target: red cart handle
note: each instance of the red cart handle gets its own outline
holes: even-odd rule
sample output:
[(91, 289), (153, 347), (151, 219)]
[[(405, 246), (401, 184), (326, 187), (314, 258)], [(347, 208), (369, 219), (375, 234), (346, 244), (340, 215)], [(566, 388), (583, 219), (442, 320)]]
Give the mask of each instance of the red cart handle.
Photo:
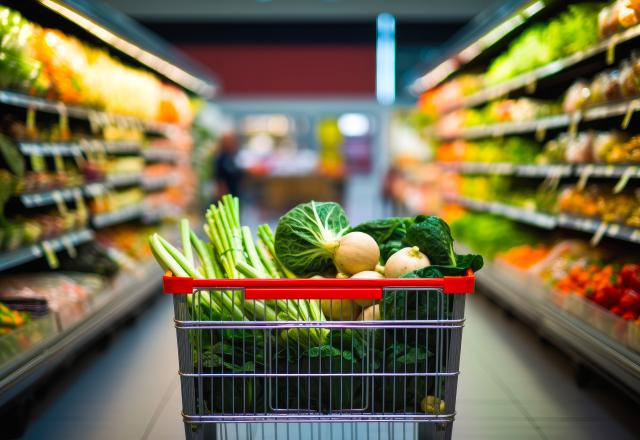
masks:
[(244, 289), (246, 299), (258, 300), (287, 299), (355, 299), (376, 300), (381, 299), (383, 288), (441, 288), (445, 294), (469, 294), (474, 292), (475, 278), (473, 272), (469, 271), (466, 276), (434, 278), (359, 279), (322, 279), (318, 278), (302, 279), (194, 279), (186, 277), (163, 276), (163, 289), (165, 293), (176, 294), (189, 294), (198, 289)]

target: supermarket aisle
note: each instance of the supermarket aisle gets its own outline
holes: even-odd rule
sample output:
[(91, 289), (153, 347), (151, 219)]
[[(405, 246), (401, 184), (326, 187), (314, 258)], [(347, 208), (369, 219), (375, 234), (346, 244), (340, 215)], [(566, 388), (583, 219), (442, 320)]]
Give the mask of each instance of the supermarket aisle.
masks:
[[(459, 392), (459, 415), (454, 425), (454, 439), (598, 439), (606, 436), (617, 440), (632, 439), (640, 430), (640, 425), (633, 415), (633, 404), (609, 389), (607, 384), (598, 383), (585, 392), (575, 386), (567, 359), (553, 349), (545, 348), (520, 322), (509, 319), (497, 308), (479, 294), (469, 299), (468, 322), (463, 338), (462, 373)], [(180, 420), (180, 399), (171, 300), (164, 296), (151, 306), (135, 325), (125, 330), (103, 354), (92, 360), (86, 368), (72, 371), (73, 381), (33, 423), (24, 439), (182, 439), (183, 430)]]

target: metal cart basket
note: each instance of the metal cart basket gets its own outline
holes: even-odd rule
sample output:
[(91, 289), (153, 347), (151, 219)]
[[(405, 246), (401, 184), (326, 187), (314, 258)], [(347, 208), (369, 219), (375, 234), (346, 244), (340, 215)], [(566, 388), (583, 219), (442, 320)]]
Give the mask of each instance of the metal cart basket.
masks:
[[(465, 295), (474, 291), (474, 275), (470, 273), (466, 276), (425, 279), (236, 279), (204, 280), (164, 276), (164, 292), (173, 294), (185, 430), (187, 439), (208, 438), (350, 438), (382, 439), (387, 438), (451, 438), (454, 415), (464, 313)], [(327, 320), (289, 321), (280, 313), (270, 320), (258, 320), (260, 304), (276, 304), (276, 311), (299, 306), (300, 301), (314, 301), (314, 306), (323, 308)], [(218, 319), (212, 295), (225, 295), (228, 306), (256, 312), (242, 318)]]

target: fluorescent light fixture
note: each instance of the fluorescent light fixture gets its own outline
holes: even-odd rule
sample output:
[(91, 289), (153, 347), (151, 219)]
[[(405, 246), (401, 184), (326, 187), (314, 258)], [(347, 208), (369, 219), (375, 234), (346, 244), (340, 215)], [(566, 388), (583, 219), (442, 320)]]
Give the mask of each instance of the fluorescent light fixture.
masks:
[(434, 87), (440, 82), (453, 73), (458, 68), (459, 64), (453, 59), (449, 58), (421, 77), (415, 80), (411, 88), (412, 93), (417, 95)]
[(462, 64), (468, 63), (481, 54), (484, 50), (498, 42), (506, 35), (525, 23), (530, 18), (542, 10), (545, 6), (544, 0), (536, 0), (520, 11), (514, 14), (481, 37), (463, 49), (455, 55), (443, 62), (426, 74), (418, 79), (411, 85), (411, 92), (417, 95), (427, 90), (436, 86), (448, 77)]
[(214, 86), (200, 79), (156, 55), (141, 48), (123, 38), (83, 15), (68, 7), (53, 0), (38, 0), (42, 5), (63, 16), (72, 22), (78, 25), (99, 39), (137, 60), (143, 64), (187, 89), (192, 91), (205, 97), (213, 97), (216, 90)]
[(380, 13), (377, 18), (376, 63), (376, 97), (379, 103), (383, 105), (390, 105), (394, 103), (395, 99), (395, 17), (387, 13)]

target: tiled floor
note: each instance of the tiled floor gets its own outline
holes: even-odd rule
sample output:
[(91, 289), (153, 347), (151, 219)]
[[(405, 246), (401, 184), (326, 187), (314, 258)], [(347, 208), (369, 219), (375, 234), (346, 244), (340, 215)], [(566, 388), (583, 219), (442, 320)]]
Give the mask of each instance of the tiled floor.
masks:
[[(640, 424), (634, 414), (634, 405), (604, 383), (598, 382), (586, 391), (576, 388), (567, 358), (551, 348), (543, 346), (533, 334), (519, 322), (511, 320), (483, 297), (477, 295), (469, 298), (467, 311), (468, 319), (463, 338), (462, 370), (458, 395), (458, 416), (454, 425), (454, 439), (538, 439), (579, 440), (605, 438), (620, 440), (638, 438)], [(150, 306), (135, 325), (125, 329), (107, 349), (77, 368), (71, 370), (67, 385), (32, 423), (25, 438), (29, 440), (52, 439), (175, 439), (184, 437), (180, 416), (180, 393), (177, 372), (177, 358), (170, 297), (163, 297)], [(378, 438), (375, 430), (324, 426), (305, 438)], [(396, 432), (395, 438), (412, 437), (408, 430)], [(292, 430), (292, 438), (300, 437), (300, 431)]]

